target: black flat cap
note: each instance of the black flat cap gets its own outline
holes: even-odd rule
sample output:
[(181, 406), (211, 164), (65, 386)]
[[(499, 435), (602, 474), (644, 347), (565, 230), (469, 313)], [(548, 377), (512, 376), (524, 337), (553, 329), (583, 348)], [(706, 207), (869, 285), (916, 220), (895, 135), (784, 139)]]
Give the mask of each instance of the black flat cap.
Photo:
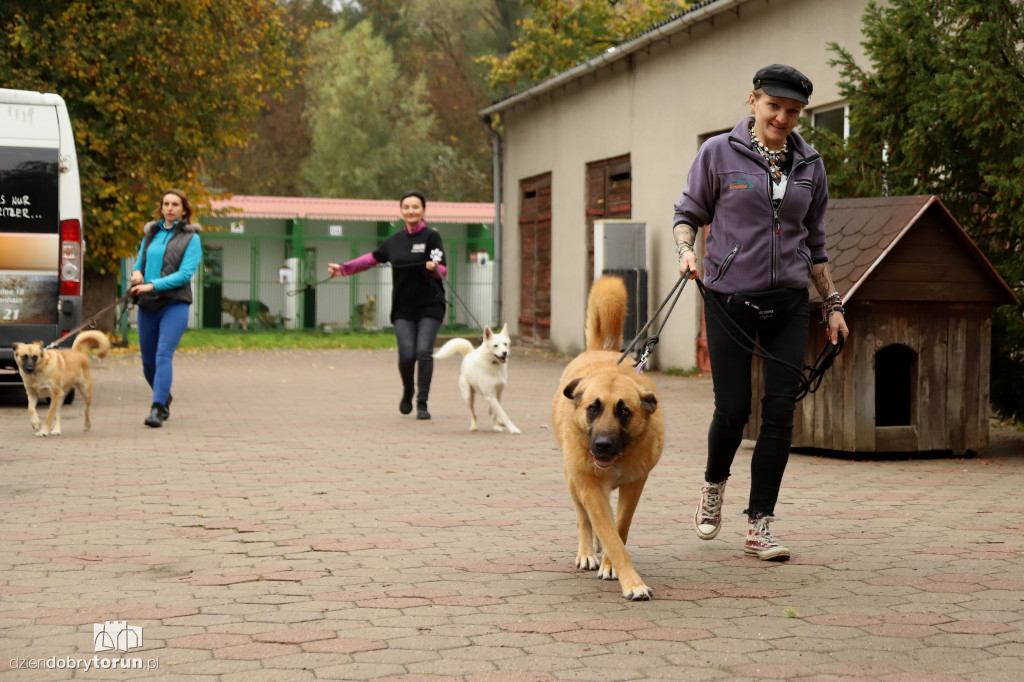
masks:
[(807, 104), (813, 89), (811, 81), (801, 72), (790, 66), (779, 64), (773, 64), (759, 69), (752, 80), (755, 88), (760, 88), (770, 96), (789, 98)]

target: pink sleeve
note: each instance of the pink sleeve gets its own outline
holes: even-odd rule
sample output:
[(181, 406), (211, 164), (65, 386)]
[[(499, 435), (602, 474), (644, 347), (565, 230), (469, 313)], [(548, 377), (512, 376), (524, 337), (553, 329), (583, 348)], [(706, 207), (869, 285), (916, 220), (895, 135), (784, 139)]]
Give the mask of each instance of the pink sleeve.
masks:
[(372, 253), (368, 253), (355, 259), (349, 261), (340, 265), (340, 274), (346, 276), (367, 270), (380, 263), (374, 257)]
[(438, 263), (436, 266), (435, 272), (439, 274), (439, 278), (444, 278), (447, 274), (447, 268), (445, 264)]

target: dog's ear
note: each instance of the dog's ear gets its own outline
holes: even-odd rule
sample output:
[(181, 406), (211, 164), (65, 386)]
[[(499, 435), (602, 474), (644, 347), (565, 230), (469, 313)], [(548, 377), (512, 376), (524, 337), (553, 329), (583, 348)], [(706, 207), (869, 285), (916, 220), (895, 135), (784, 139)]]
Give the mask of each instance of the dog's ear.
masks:
[(14, 342), (12, 345), (12, 349), (15, 354), (19, 351), (19, 347), (20, 347), (25, 344), (18, 342)]
[(485, 326), (484, 331), (484, 340), (488, 340), (493, 336), (493, 332), (490, 326)]
[(501, 329), (500, 333), (507, 336), (507, 322), (506, 322)]
[(575, 378), (566, 385), (563, 390), (563, 395), (575, 402), (578, 401), (578, 396), (576, 395), (576, 391), (583, 378)]
[(640, 402), (642, 408), (649, 413), (652, 414), (657, 410), (657, 397), (652, 393), (641, 395)]

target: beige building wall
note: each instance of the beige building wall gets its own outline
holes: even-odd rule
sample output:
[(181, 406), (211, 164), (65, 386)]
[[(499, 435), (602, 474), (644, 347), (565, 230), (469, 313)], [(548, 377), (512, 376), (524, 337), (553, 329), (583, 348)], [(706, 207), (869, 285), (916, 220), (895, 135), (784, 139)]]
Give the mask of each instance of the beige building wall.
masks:
[[(569, 355), (582, 350), (586, 291), (586, 163), (629, 153), (632, 178), (632, 220), (648, 224), (648, 251), (651, 256), (649, 302), (651, 315), (679, 278), (671, 231), (673, 205), (685, 188), (687, 172), (703, 136), (731, 128), (750, 111), (745, 102), (754, 72), (764, 65), (777, 62), (791, 64), (805, 73), (815, 85), (808, 110), (829, 108), (842, 103), (837, 87), (838, 71), (827, 64), (835, 55), (826, 48), (833, 41), (851, 51), (863, 66), (861, 19), (868, 0), (721, 0), (683, 17), (690, 22), (688, 30), (671, 34), (613, 62), (614, 52), (604, 56), (606, 64), (553, 87), (543, 84), (485, 110), (500, 114), (505, 128), (504, 145), (503, 314), (514, 334), (518, 332), (520, 268), (519, 227), (520, 180), (550, 171), (552, 179), (552, 282), (551, 347)], [(700, 330), (699, 296), (691, 283), (671, 316), (655, 353), (655, 366), (690, 368), (696, 365), (696, 343)]]

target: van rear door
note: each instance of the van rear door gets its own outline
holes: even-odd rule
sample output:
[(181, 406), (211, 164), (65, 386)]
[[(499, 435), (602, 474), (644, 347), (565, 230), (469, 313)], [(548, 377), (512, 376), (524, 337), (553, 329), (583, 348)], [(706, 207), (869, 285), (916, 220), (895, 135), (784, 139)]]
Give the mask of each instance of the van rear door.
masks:
[[(14, 341), (54, 340), (77, 323), (81, 308), (81, 214), (77, 167), (70, 127), (63, 101), (54, 95), (0, 89), (0, 367), (13, 365), (10, 347)], [(62, 267), (76, 280), (72, 291), (61, 279)], [(67, 268), (61, 253), (67, 249), (75, 267)], [(62, 232), (73, 232), (73, 241), (69, 246), (62, 240)], [(67, 172), (70, 163), (74, 173)], [(31, 102), (33, 95), (39, 103)]]

